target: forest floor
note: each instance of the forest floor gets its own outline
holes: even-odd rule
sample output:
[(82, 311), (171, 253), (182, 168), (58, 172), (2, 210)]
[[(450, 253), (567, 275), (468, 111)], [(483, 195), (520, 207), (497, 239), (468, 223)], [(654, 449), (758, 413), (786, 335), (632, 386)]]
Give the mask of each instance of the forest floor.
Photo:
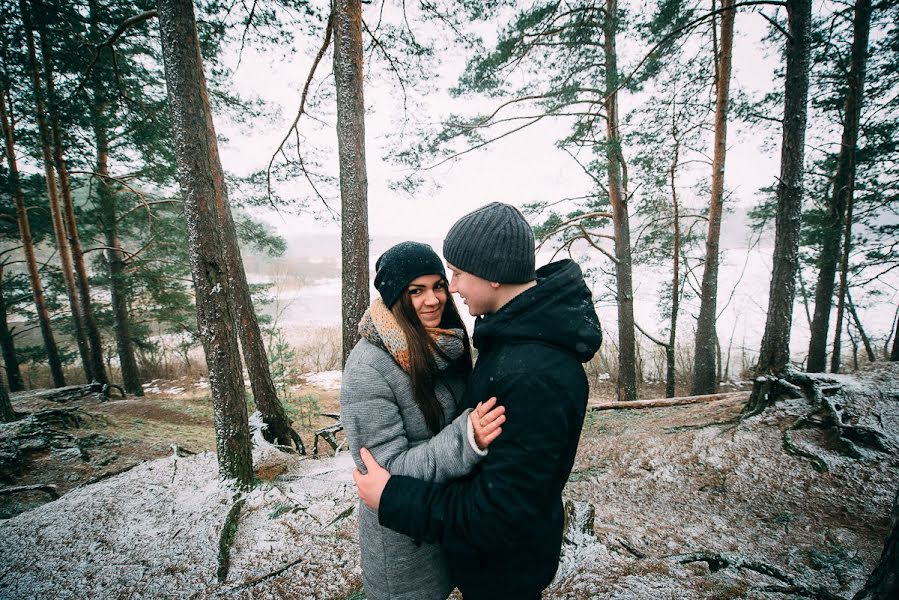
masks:
[[(864, 450), (859, 460), (842, 456), (825, 432), (812, 428), (794, 432), (794, 443), (821, 456), (829, 470), (819, 473), (807, 459), (785, 453), (781, 433), (810, 408), (803, 399), (786, 400), (759, 416), (737, 422), (745, 398), (732, 395), (718, 401), (665, 408), (592, 411), (588, 415), (576, 463), (565, 496), (594, 506), (594, 523), (565, 546), (560, 571), (544, 598), (680, 599), (685, 598), (795, 598), (799, 586), (816, 587), (850, 599), (878, 560), (889, 525), (889, 511), (899, 480), (899, 367), (895, 362), (837, 378), (846, 391), (846, 411), (885, 432), (890, 452)], [(81, 426), (65, 432), (85, 442), (79, 450), (59, 449), (29, 455), (25, 470), (10, 484), (54, 483), (63, 495), (50, 503), (44, 492), (0, 496), (0, 507), (9, 518), (0, 522), (0, 598), (210, 598), (220, 596), (258, 598), (363, 599), (356, 532), (356, 499), (348, 453), (315, 459), (283, 454), (262, 442), (254, 452), (259, 486), (246, 496), (231, 549), (228, 576), (219, 581), (219, 536), (235, 496), (218, 481), (208, 395), (204, 382), (154, 382), (145, 397), (99, 401), (90, 397), (65, 404), (82, 412)], [(293, 391), (287, 405), (308, 447), (314, 429), (334, 422), (315, 413), (337, 411), (337, 387), (325, 376)], [(16, 411), (31, 412), (44, 406), (14, 401)], [(182, 456), (172, 450), (173, 444), (199, 454)], [(790, 585), (769, 573), (789, 576)]]

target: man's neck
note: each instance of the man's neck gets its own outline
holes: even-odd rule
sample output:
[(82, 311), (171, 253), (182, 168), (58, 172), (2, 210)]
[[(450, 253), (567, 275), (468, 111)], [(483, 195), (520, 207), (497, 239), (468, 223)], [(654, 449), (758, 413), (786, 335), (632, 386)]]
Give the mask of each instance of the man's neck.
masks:
[(536, 279), (529, 282), (521, 284), (503, 284), (499, 287), (498, 292), (497, 303), (492, 313), (496, 313), (507, 304), (516, 297), (527, 290), (537, 285)]

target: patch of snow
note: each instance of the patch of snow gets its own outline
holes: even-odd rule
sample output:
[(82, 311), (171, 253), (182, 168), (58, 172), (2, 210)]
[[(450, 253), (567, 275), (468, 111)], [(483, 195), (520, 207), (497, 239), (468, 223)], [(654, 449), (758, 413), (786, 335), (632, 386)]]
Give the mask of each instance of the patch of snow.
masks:
[(342, 371), (337, 370), (314, 373), (308, 373), (301, 375), (307, 384), (316, 386), (324, 390), (336, 390), (340, 389), (342, 378)]

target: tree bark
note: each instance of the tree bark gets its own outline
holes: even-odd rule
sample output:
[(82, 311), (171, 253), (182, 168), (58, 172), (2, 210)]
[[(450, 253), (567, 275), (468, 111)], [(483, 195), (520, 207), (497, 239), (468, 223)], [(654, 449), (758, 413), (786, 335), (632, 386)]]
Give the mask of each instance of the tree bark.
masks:
[(2, 378), (0, 378), (0, 422), (8, 423), (16, 420), (17, 418), (15, 412), (12, 407), (9, 392)]
[[(21, 375), (20, 366), (16, 355), (13, 335), (8, 324), (8, 313), (5, 296), (0, 291), (0, 352), (2, 352), (7, 381), (11, 392), (19, 392), (25, 389), (23, 380)], [(0, 263), (0, 284), (2, 284), (4, 265)]]
[(853, 208), (853, 196), (851, 188), (847, 198), (846, 214), (844, 226), (842, 250), (840, 265), (840, 283), (837, 298), (837, 310), (835, 331), (831, 356), (831, 373), (839, 373), (841, 366), (841, 346), (842, 338), (841, 334), (846, 304), (846, 295), (848, 291), (848, 279), (849, 255), (851, 251)]
[(818, 264), (819, 269), (815, 294), (815, 307), (809, 344), (807, 371), (812, 372), (824, 372), (826, 368), (827, 348), (827, 336), (829, 332), (829, 319), (833, 303), (836, 269), (840, 254), (841, 238), (844, 233), (847, 207), (854, 190), (856, 152), (863, 95), (871, 15), (871, 0), (858, 0), (855, 5), (853, 21), (853, 34), (846, 94), (843, 111), (843, 128), (832, 191), (826, 208), (827, 212)]
[(672, 162), (669, 169), (669, 177), (672, 201), (672, 212), (673, 246), (672, 253), (671, 306), (668, 343), (665, 347), (666, 363), (666, 397), (670, 398), (676, 395), (676, 344), (677, 322), (679, 313), (680, 291), (681, 232), (679, 202), (676, 185), (676, 175), (679, 164), (680, 148), (680, 140), (678, 136), (676, 117), (673, 110), (672, 119), (672, 132), (675, 142)]
[(899, 596), (899, 489), (894, 499), (891, 514), (891, 528), (884, 545), (880, 560), (863, 587), (853, 598), (853, 600), (893, 600)]
[(623, 161), (618, 120), (618, 99), (617, 95), (618, 81), (616, 36), (618, 28), (618, 15), (617, 0), (607, 0), (603, 25), (603, 47), (605, 62), (605, 76), (606, 146), (605, 150), (608, 174), (608, 192), (612, 211), (615, 242), (617, 306), (618, 310), (619, 348), (617, 394), (618, 401), (632, 401), (637, 399), (636, 369), (637, 365), (632, 283), (632, 266), (628, 206), (628, 201), (624, 189)]
[(29, 60), (35, 105), (35, 115), (39, 131), (39, 136), (54, 233), (64, 281), (74, 325), (74, 334), (87, 382), (93, 381), (94, 376), (89, 345), (85, 331), (82, 308), (74, 278), (70, 250), (66, 237), (65, 226), (59, 204), (59, 199), (52, 153), (52, 145), (43, 98), (43, 92), (36, 51), (33, 29), (26, 0), (20, 0), (20, 9), (23, 21)]
[[(899, 361), (899, 316), (897, 316), (896, 321), (896, 326), (893, 337), (893, 342), (889, 358), (890, 361)], [(899, 309), (897, 309), (897, 315), (899, 315)]]
[(811, 0), (786, 0), (789, 36), (787, 40), (783, 127), (780, 175), (777, 186), (777, 205), (775, 243), (773, 255), (773, 270), (769, 290), (769, 298), (766, 321), (756, 374), (785, 373), (790, 365), (790, 337), (798, 260), (798, 251), (803, 191), (803, 175), (809, 75)]
[(342, 208), (342, 347), (343, 365), (359, 337), (358, 324), (369, 304), (369, 254), (367, 188), (367, 176), (365, 158), (364, 105), (363, 96), (363, 53), (361, 31), (362, 21), (360, 0), (336, 0), (334, 4), (334, 51), (333, 66), (337, 98), (337, 130), (340, 172), (340, 184)]
[(108, 383), (103, 357), (102, 339), (94, 315), (90, 292), (90, 286), (77, 227), (69, 177), (66, 162), (64, 157), (62, 133), (59, 120), (58, 105), (56, 96), (51, 48), (43, 28), (41, 28), (40, 37), (48, 103), (47, 104), (54, 162), (59, 179), (64, 221), (74, 269), (75, 281), (79, 297), (85, 333), (87, 339), (93, 380), (104, 384)]
[(869, 362), (872, 363), (876, 361), (876, 355), (869, 337), (864, 330), (861, 322), (851, 297), (851, 294), (847, 288), (846, 293), (846, 298), (849, 311), (862, 342)]
[(0, 97), (0, 117), (2, 121), (10, 183), (16, 207), (17, 221), (28, 271), (36, 313), (54, 386), (63, 388), (66, 384), (58, 349), (52, 329), (36, 258), (24, 196), (19, 175), (15, 151), (13, 126), (7, 114), (7, 96), (4, 92)]
[(720, 49), (716, 62), (715, 84), (716, 92), (716, 103), (713, 164), (704, 271), (701, 287), (701, 301), (695, 336), (694, 369), (692, 391), (694, 395), (715, 393), (719, 385), (716, 366), (717, 314), (717, 295), (721, 226), (723, 207), (725, 168), (727, 145), (727, 118), (729, 107), (729, 86), (731, 78), (735, 13), (733, 9), (734, 0), (724, 0), (722, 4), (724, 11), (721, 16)]
[[(113, 317), (113, 326), (124, 391), (137, 396), (144, 396), (131, 333), (124, 255), (118, 236), (118, 217), (116, 203), (116, 191), (110, 183), (108, 166), (109, 150), (108, 130), (105, 119), (108, 108), (108, 98), (105, 84), (95, 67), (91, 80), (93, 91), (93, 101), (91, 105), (91, 119), (95, 137), (97, 185), (101, 217), (101, 223), (106, 245), (105, 257), (110, 283), (110, 299)], [(101, 42), (98, 24), (98, 6), (96, 0), (89, 0), (91, 38), (97, 43)]]
[(268, 441), (289, 447), (294, 446), (301, 454), (305, 454), (305, 447), (300, 437), (292, 427), (277, 394), (270, 370), (269, 363), (261, 332), (253, 305), (236, 235), (236, 231), (224, 185), (221, 194), (216, 194), (216, 210), (224, 241), (223, 253), (226, 260), (234, 303), (239, 319), (239, 333), (241, 349), (248, 373), (255, 403), (267, 427), (263, 434)]
[(237, 317), (229, 291), (228, 266), (222, 252), (224, 232), (219, 231), (220, 218), (217, 214), (225, 188), (202, 62), (192, 0), (158, 0), (158, 11), (169, 108), (171, 116), (179, 179), (187, 222), (191, 269), (195, 290), (199, 332), (207, 361), (213, 405), (220, 478), (233, 481), (238, 488), (248, 489), (254, 482), (247, 413), (240, 364), (236, 327)]

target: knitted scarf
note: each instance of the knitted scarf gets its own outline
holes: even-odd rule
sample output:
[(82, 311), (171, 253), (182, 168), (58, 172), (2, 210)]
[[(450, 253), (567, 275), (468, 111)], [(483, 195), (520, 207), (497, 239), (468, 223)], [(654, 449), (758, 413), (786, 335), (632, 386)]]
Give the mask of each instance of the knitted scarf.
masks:
[[(358, 332), (368, 341), (387, 350), (404, 371), (411, 374), (411, 361), (406, 337), (392, 313), (386, 306), (381, 298), (376, 298), (369, 309), (367, 309), (359, 323)], [(463, 339), (465, 333), (463, 329), (425, 328), (427, 332), (435, 341), (442, 352), (452, 360), (462, 355), (464, 350)], [(442, 370), (449, 366), (449, 362), (437, 352), (432, 350), (432, 355), (437, 365), (438, 369)]]

